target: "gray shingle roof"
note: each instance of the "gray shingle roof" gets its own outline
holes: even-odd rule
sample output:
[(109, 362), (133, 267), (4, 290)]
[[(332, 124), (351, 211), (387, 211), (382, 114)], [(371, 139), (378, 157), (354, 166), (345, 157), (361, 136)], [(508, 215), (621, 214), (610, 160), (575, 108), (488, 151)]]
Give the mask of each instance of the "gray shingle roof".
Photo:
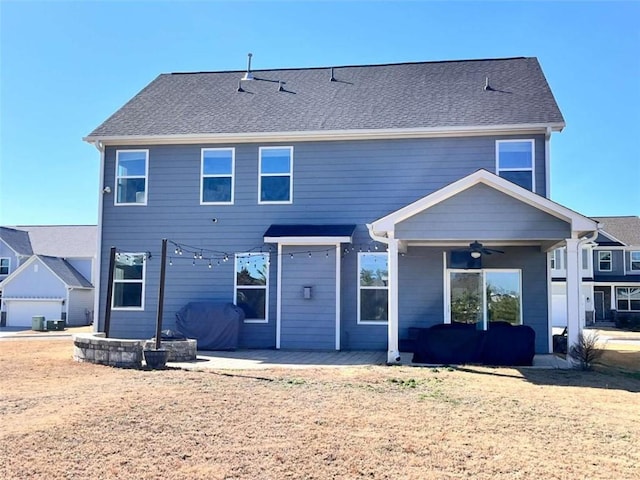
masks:
[(620, 241), (627, 245), (640, 246), (640, 217), (634, 216), (614, 216), (610, 217), (594, 217), (592, 218), (602, 224), (602, 229), (606, 233), (608, 233)]
[(32, 249), (35, 254), (68, 258), (92, 258), (96, 256), (97, 246), (97, 227), (94, 225), (58, 225), (34, 226), (28, 225), (26, 226), (16, 226), (15, 229), (27, 232), (30, 238)]
[[(242, 81), (243, 92), (236, 91), (243, 71), (163, 74), (159, 76), (89, 135), (88, 139), (112, 136), (164, 136), (173, 135), (254, 133), (454, 127), (485, 127), (506, 125), (545, 124), (564, 125), (564, 121), (536, 58), (511, 58), (503, 59), (473, 60), (334, 67), (335, 82), (330, 81), (330, 68), (254, 70), (255, 81)], [(483, 89), (487, 76), (491, 90)], [(284, 91), (278, 91), (279, 81), (283, 82)]]
[(6, 227), (0, 227), (0, 238), (13, 250), (19, 255), (24, 255), (28, 256), (33, 255), (33, 251), (28, 232)]
[(92, 288), (93, 286), (90, 282), (71, 265), (65, 260), (61, 258), (41, 255), (37, 257), (48, 267), (69, 287), (77, 287)]

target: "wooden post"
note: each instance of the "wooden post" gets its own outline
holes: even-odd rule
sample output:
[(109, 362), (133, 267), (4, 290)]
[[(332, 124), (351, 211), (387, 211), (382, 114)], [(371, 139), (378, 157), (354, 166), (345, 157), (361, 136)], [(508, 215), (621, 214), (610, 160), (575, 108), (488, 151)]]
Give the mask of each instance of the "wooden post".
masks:
[(109, 263), (108, 278), (106, 299), (104, 327), (105, 337), (109, 338), (110, 325), (110, 321), (112, 305), (113, 289), (113, 278), (115, 266), (116, 247), (111, 247), (110, 252)]
[(158, 350), (161, 348), (161, 341), (162, 319), (163, 315), (164, 293), (166, 269), (167, 238), (162, 239), (162, 245), (160, 269), (160, 278), (158, 298), (157, 318), (156, 325), (155, 345), (155, 349)]

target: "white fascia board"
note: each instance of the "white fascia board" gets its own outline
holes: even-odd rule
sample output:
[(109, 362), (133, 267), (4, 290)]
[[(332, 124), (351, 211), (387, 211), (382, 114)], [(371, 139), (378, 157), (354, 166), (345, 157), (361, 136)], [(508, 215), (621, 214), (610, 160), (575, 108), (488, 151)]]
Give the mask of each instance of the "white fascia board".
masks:
[(316, 237), (297, 237), (293, 236), (287, 237), (264, 237), (264, 243), (274, 243), (284, 245), (336, 245), (342, 243), (351, 243), (352, 239), (350, 236), (326, 236)]
[(391, 128), (385, 129), (367, 129), (312, 131), (225, 133), (158, 135), (90, 136), (82, 138), (85, 142), (94, 144), (98, 142), (104, 145), (117, 145), (121, 146), (132, 145), (189, 144), (244, 143), (267, 142), (314, 141), (392, 139), (470, 136), (524, 134), (543, 134), (549, 129), (553, 131), (561, 131), (566, 125), (562, 123), (543, 123), (483, 126), (465, 126), (425, 127), (398, 129)]
[(612, 241), (619, 243), (623, 246), (624, 246), (628, 245), (624, 242), (615, 237), (606, 231), (606, 224), (600, 224), (603, 225), (603, 226), (599, 233), (610, 239)]
[(478, 184), (484, 184), (553, 216), (569, 223), (573, 232), (592, 232), (598, 230), (598, 223), (557, 203), (510, 182), (486, 170), (481, 169), (430, 194), (372, 223), (374, 231), (378, 233), (392, 231), (397, 223), (401, 222)]
[(35, 261), (37, 260), (37, 256), (33, 254), (29, 259), (10, 274), (2, 281), (2, 287), (4, 288), (16, 277), (20, 275), (20, 273)]
[(15, 296), (17, 297), (3, 297), (3, 301), (44, 301), (48, 302), (55, 301), (61, 302), (66, 300), (62, 297), (21, 297)]

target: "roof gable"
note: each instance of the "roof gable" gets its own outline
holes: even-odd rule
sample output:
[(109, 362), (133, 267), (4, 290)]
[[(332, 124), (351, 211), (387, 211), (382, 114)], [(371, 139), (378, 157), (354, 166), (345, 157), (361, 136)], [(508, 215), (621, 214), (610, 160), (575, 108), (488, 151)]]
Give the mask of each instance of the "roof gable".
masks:
[(619, 242), (624, 245), (631, 246), (640, 246), (640, 217), (634, 216), (613, 216), (611, 217), (594, 217), (595, 220), (602, 224), (603, 233), (608, 237), (615, 242)]
[(63, 258), (35, 255), (13, 272), (1, 283), (5, 289), (15, 278), (17, 278), (34, 263), (38, 262), (46, 268), (66, 286), (72, 288), (93, 288), (92, 284), (70, 264)]
[[(255, 80), (239, 82), (245, 72), (176, 73), (160, 75), (88, 136), (87, 141), (117, 137), (142, 137), (291, 132), (332, 132), (350, 130), (423, 129), (529, 125), (548, 125), (561, 130), (564, 121), (536, 58), (497, 59), (415, 63), (253, 71)], [(486, 78), (491, 88), (485, 89)]]
[(513, 198), (538, 209), (570, 224), (571, 230), (580, 234), (596, 231), (598, 227), (597, 222), (586, 217), (544, 197), (534, 193), (485, 170), (481, 169), (426, 196), (372, 223), (369, 228), (376, 234), (381, 234), (385, 232), (391, 232), (395, 229), (395, 225), (413, 216), (445, 201), (477, 185), (482, 184), (499, 191)]

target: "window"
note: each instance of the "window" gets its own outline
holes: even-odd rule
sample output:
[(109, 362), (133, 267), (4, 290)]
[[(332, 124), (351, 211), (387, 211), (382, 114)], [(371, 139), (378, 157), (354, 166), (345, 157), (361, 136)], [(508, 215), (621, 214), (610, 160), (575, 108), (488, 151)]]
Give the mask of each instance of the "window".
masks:
[(534, 140), (498, 140), (496, 143), (496, 154), (497, 174), (501, 177), (531, 191), (535, 191), (534, 162)]
[(358, 282), (359, 287), (358, 304), (358, 323), (363, 324), (386, 324), (388, 321), (388, 253), (358, 253)]
[(617, 311), (640, 311), (640, 287), (616, 287), (617, 307)]
[(6, 257), (2, 257), (4, 258), (0, 258), (0, 275), (8, 275), (10, 270), (10, 258)]
[(260, 161), (259, 172), (259, 203), (292, 203), (292, 195), (293, 147), (260, 147), (259, 151)]
[(246, 323), (267, 323), (268, 319), (267, 315), (268, 309), (268, 282), (269, 254), (263, 253), (244, 253), (235, 255), (235, 304), (244, 310)]
[(522, 324), (522, 313), (521, 274), (519, 270), (498, 270), (464, 271), (449, 270), (449, 296), (450, 318), (451, 322), (474, 324), (481, 330), (486, 330), (492, 321), (506, 322), (516, 325)]
[(612, 271), (612, 251), (598, 251), (598, 269), (601, 271)]
[(147, 180), (148, 158), (148, 150), (119, 150), (116, 154), (116, 186), (115, 205), (147, 205)]
[(551, 269), (554, 270), (564, 270), (564, 264), (563, 260), (564, 256), (564, 250), (562, 249), (556, 249), (552, 252), (551, 259)]
[(640, 251), (631, 251), (630, 254), (630, 270), (633, 271), (640, 271)]
[(235, 150), (232, 148), (213, 148), (209, 149), (202, 149), (201, 160), (201, 204), (232, 204), (234, 200), (234, 187), (233, 183)]
[(144, 253), (118, 253), (116, 256), (114, 269), (113, 292), (112, 306), (114, 309), (129, 310), (144, 310), (145, 274), (146, 266)]

